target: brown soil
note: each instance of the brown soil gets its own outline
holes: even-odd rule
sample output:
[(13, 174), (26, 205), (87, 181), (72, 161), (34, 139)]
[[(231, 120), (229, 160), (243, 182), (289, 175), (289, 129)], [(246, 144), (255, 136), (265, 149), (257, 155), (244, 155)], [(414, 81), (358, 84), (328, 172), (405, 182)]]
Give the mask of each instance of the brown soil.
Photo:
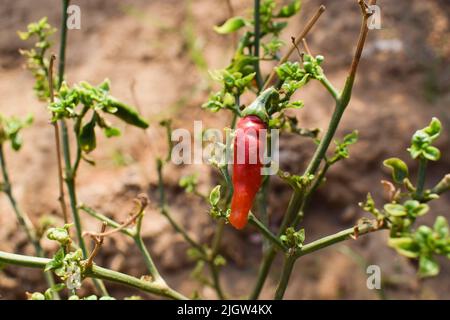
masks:
[[(127, 2), (116, 0), (78, 0), (82, 13), (82, 29), (70, 31), (67, 60), (67, 79), (71, 84), (82, 80), (97, 83), (107, 77), (111, 80), (113, 94), (123, 100), (138, 105), (152, 124), (146, 135), (135, 129), (123, 126), (123, 137), (97, 142), (101, 147), (92, 154), (97, 163), (95, 168), (83, 163), (78, 180), (79, 200), (119, 220), (124, 220), (132, 205), (132, 200), (139, 192), (147, 192), (152, 200), (157, 200), (155, 158), (166, 151), (164, 132), (157, 124), (161, 118), (173, 117), (176, 127), (193, 128), (193, 120), (203, 119), (204, 126), (221, 128), (229, 124), (229, 119), (221, 114), (213, 115), (201, 110), (200, 105), (207, 98), (210, 83), (206, 80), (206, 72), (200, 68), (190, 48), (194, 45), (204, 58), (209, 69), (225, 67), (231, 55), (231, 39), (215, 34), (211, 28), (227, 19), (225, 1), (198, 0), (194, 1), (164, 0)], [(352, 101), (338, 132), (339, 137), (356, 129), (360, 131), (360, 141), (351, 150), (352, 157), (332, 168), (326, 185), (318, 191), (304, 222), (307, 242), (349, 226), (363, 215), (357, 205), (369, 190), (381, 201), (381, 179), (389, 177), (382, 167), (382, 159), (393, 156), (409, 159), (406, 150), (413, 132), (427, 124), (432, 116), (439, 116), (446, 129), (439, 143), (444, 159), (430, 167), (429, 184), (435, 183), (449, 168), (450, 88), (450, 8), (446, 0), (415, 1), (401, 0), (395, 1), (379, 0), (383, 15), (382, 29), (371, 32), (359, 73)], [(24, 46), (14, 33), (29, 23), (47, 15), (52, 25), (59, 26), (59, 6), (52, 0), (31, 1), (17, 0), (4, 2), (0, 8), (0, 110), (7, 115), (35, 114), (35, 124), (24, 132), (24, 146), (20, 153), (7, 152), (14, 192), (22, 207), (37, 224), (42, 216), (52, 216), (60, 225), (53, 135), (45, 105), (37, 101), (32, 93), (33, 80), (22, 64), (18, 49)], [(414, 265), (386, 246), (387, 234), (379, 233), (315, 253), (299, 260), (286, 295), (287, 299), (378, 299), (379, 293), (367, 289), (365, 269), (359, 264), (378, 264), (382, 270), (385, 296), (390, 299), (449, 298), (450, 282), (450, 264), (443, 259), (441, 274), (433, 279), (422, 281), (416, 279)], [(322, 2), (327, 6), (327, 11), (308, 39), (313, 53), (326, 53), (325, 69), (331, 81), (342, 88), (357, 36), (360, 22), (357, 1), (304, 0), (304, 9), (283, 35), (287, 43)], [(204, 298), (215, 298), (214, 292), (197, 284), (189, 275), (193, 266), (184, 253), (188, 247), (173, 231), (167, 222), (153, 206), (147, 213), (143, 232), (148, 246), (163, 274), (171, 285), (189, 296), (196, 289)], [(177, 180), (186, 173), (199, 172), (201, 191), (206, 193), (217, 178), (215, 171), (206, 166), (191, 165), (183, 167), (171, 166), (164, 170), (171, 212), (200, 241), (210, 241), (214, 226), (206, 212), (208, 207), (194, 196), (185, 195), (178, 186)], [(238, 233), (227, 226), (221, 251), (229, 262), (222, 272), (223, 287), (234, 297), (244, 296), (253, 284), (261, 256), (260, 239), (253, 230)], [(115, 235), (107, 240), (96, 263), (137, 276), (146, 272), (136, 247), (122, 235)], [(332, 111), (332, 101), (317, 83), (311, 83), (300, 95), (307, 107), (296, 114), (302, 126), (325, 128)], [(0, 274), (0, 298), (25, 298), (25, 291), (44, 290), (41, 273), (23, 268), (6, 267)], [(0, 250), (32, 254), (32, 250), (18, 226), (7, 199), (0, 196)], [(281, 142), (282, 168), (291, 172), (301, 172), (315, 148), (310, 140), (287, 135)], [(290, 196), (290, 189), (275, 178), (271, 187), (269, 212), (274, 224), (278, 223)], [(430, 224), (438, 214), (449, 216), (450, 196), (441, 199), (424, 221)], [(271, 298), (278, 278), (282, 261), (278, 259), (261, 297)], [(112, 294), (120, 298), (137, 292), (115, 285), (108, 285)], [(247, 13), (251, 1), (232, 1), (236, 11)], [(395, 52), (382, 46), (392, 40), (400, 41), (403, 48)], [(85, 216), (85, 230), (96, 230), (99, 223)], [(116, 165), (118, 153), (130, 161), (126, 165)], [(53, 243), (45, 242), (45, 249), (54, 250)], [(413, 173), (417, 165), (409, 160)]]

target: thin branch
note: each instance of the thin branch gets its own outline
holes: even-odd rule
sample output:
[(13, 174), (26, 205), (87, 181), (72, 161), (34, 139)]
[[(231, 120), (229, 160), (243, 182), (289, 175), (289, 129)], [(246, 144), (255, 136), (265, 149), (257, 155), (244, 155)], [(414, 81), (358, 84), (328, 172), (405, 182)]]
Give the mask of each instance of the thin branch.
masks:
[(118, 226), (114, 229), (107, 231), (108, 232), (103, 231), (99, 233), (93, 232), (84, 232), (83, 234), (84, 236), (88, 235), (92, 237), (102, 237), (109, 236), (115, 233), (120, 232), (136, 222), (141, 215), (143, 214), (144, 210), (148, 204), (148, 199), (144, 194), (144, 197), (141, 196), (141, 199), (145, 199), (147, 200), (134, 199), (138, 207), (137, 208), (133, 214), (133, 212), (131, 213), (129, 218), (122, 224)]
[[(59, 188), (59, 195), (58, 200), (60, 204), (65, 224), (69, 223), (68, 222), (67, 205), (66, 207), (64, 188), (64, 177), (62, 165), (61, 149), (60, 132), (58, 121), (51, 121), (54, 128), (55, 143), (57, 159), (58, 176)], [(48, 76), (50, 95), (50, 102), (53, 103), (54, 101), (54, 89), (53, 68), (56, 57), (55, 55), (51, 55), (50, 61), (49, 65)]]
[(419, 201), (423, 199), (424, 188), (425, 186), (426, 172), (427, 164), (428, 160), (424, 158), (420, 158), (419, 163), (418, 175), (417, 180), (416, 191), (414, 197), (415, 199)]
[(294, 254), (286, 257), (280, 282), (277, 288), (274, 298), (278, 300), (282, 299), (286, 289), (295, 263), (298, 258), (305, 255), (319, 250), (340, 242), (351, 239), (355, 239), (358, 236), (385, 229), (386, 228), (378, 225), (377, 221), (364, 222), (353, 227), (325, 237), (305, 245)]
[[(109, 281), (138, 289), (145, 292), (151, 293), (155, 295), (177, 300), (188, 300), (188, 298), (176, 291), (160, 283), (151, 282), (127, 275), (126, 274), (114, 271), (94, 265), (90, 268), (85, 270), (84, 276), (97, 279), (101, 279)], [(46, 265), (52, 260), (46, 258), (34, 257), (9, 253), (0, 251), (0, 262), (7, 264), (21, 266), (41, 269), (45, 269)]]
[(135, 233), (132, 230), (128, 228), (120, 228), (122, 226), (117, 222), (109, 218), (102, 214), (97, 212), (84, 204), (79, 204), (79, 209), (87, 213), (91, 216), (103, 222), (107, 223), (108, 226), (115, 228), (120, 229), (120, 232), (131, 237), (135, 237)]
[(444, 177), (432, 190), (431, 189), (432, 193), (441, 194), (445, 192), (450, 191), (450, 174), (448, 174), (444, 176)]
[(302, 44), (305, 50), (308, 55), (312, 56), (312, 53), (307, 43), (306, 38), (302, 38)]
[[(120, 232), (132, 238), (140, 251), (143, 257), (148, 270), (154, 281), (165, 285), (165, 282), (161, 276), (151, 256), (146, 247), (141, 234), (141, 228), (144, 215), (143, 209), (140, 210), (129, 219), (122, 225), (84, 205), (80, 205), (80, 209), (84, 211), (93, 217), (101, 221), (114, 228), (112, 231), (116, 232)], [(140, 194), (136, 200), (139, 204), (140, 208), (145, 208), (148, 203), (148, 197), (144, 194)], [(136, 228), (133, 230), (127, 227), (131, 223), (136, 222)], [(103, 232), (98, 235), (109, 235), (113, 232)]]
[(100, 233), (98, 234), (102, 234), (100, 236), (96, 236), (92, 234), (90, 234), (91, 238), (94, 240), (95, 244), (93, 251), (92, 251), (87, 260), (84, 267), (88, 268), (92, 267), (93, 261), (94, 259), (97, 255), (100, 250), (101, 246), (103, 245), (104, 239), (105, 236), (103, 235), (106, 229), (107, 225), (107, 223), (103, 222), (101, 228)]
[(260, 67), (260, 39), (261, 35), (260, 24), (260, 0), (254, 0), (254, 51), (253, 55), (257, 58), (255, 62), (255, 71), (256, 75), (255, 77), (257, 85), (258, 91), (259, 93), (264, 84), (262, 78)]
[[(292, 45), (288, 52), (281, 58), (278, 64), (278, 66), (279, 66), (286, 62), (294, 51), (296, 47), (297, 46), (298, 46), (301, 40), (306, 37), (307, 33), (308, 34), (320, 17), (325, 10), (326, 9), (324, 5), (321, 5), (314, 15), (308, 22), (305, 27), (299, 34), (296, 38), (295, 36), (296, 41), (295, 45)], [(274, 79), (276, 75), (276, 70), (274, 67), (271, 73), (267, 79), (262, 90), (263, 91), (269, 87)]]
[(283, 251), (287, 251), (287, 249), (283, 243), (281, 241), (279, 237), (278, 237), (274, 234), (260, 221), (252, 214), (250, 214), (249, 217), (249, 223), (250, 223), (258, 229), (265, 238), (269, 240), (272, 244), (276, 246)]

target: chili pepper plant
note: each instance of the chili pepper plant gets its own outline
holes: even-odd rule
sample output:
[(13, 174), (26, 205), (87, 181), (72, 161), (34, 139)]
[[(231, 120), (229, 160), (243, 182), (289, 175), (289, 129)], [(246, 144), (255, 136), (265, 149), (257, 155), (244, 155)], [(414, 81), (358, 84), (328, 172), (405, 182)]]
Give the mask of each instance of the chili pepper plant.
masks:
[[(337, 163), (349, 157), (351, 147), (359, 139), (356, 131), (341, 137), (336, 135), (342, 117), (349, 106), (360, 60), (369, 30), (370, 6), (377, 2), (354, 1), (361, 11), (361, 29), (346, 80), (340, 89), (330, 82), (323, 67), (324, 55), (313, 55), (307, 43), (308, 35), (325, 11), (325, 6), (320, 6), (299, 34), (287, 41), (283, 32), (289, 20), (301, 10), (301, 0), (293, 0), (280, 3), (274, 0), (254, 0), (253, 15), (246, 17), (233, 15), (223, 24), (214, 28), (217, 33), (232, 36), (237, 48), (227, 67), (210, 73), (220, 89), (212, 93), (202, 107), (207, 112), (232, 114), (232, 121), (225, 130), (232, 138), (230, 143), (219, 145), (226, 152), (243, 148), (244, 162), (238, 163), (236, 151), (232, 165), (211, 158), (210, 163), (217, 171), (222, 183), (212, 187), (208, 197), (197, 190), (198, 181), (195, 175), (180, 178), (180, 186), (199, 197), (209, 205), (209, 215), (217, 227), (210, 243), (201, 242), (194, 237), (172, 216), (165, 189), (164, 168), (170, 162), (173, 143), (171, 139), (172, 123), (170, 118), (158, 123), (168, 131), (169, 153), (155, 160), (158, 175), (159, 211), (190, 246), (188, 253), (195, 265), (192, 275), (205, 286), (213, 288), (219, 299), (236, 298), (224, 291), (221, 271), (227, 260), (220, 254), (223, 229), (235, 227), (239, 233), (249, 224), (263, 237), (263, 255), (253, 287), (245, 298), (258, 299), (276, 257), (281, 256), (284, 262), (273, 299), (283, 299), (296, 261), (306, 255), (341, 242), (375, 232), (385, 232), (390, 236), (387, 245), (408, 258), (418, 260), (418, 277), (436, 276), (439, 272), (438, 256), (450, 257), (450, 234), (447, 219), (438, 215), (433, 226), (417, 225), (416, 219), (430, 212), (429, 203), (450, 189), (450, 173), (434, 186), (427, 184), (427, 167), (439, 160), (441, 153), (434, 144), (442, 130), (440, 121), (435, 117), (423, 128), (413, 134), (410, 147), (405, 154), (418, 162), (418, 173), (411, 176), (406, 162), (396, 157), (386, 159), (383, 164), (392, 172), (392, 180), (383, 182), (390, 196), (386, 203), (375, 203), (370, 193), (360, 205), (372, 218), (363, 217), (346, 229), (313, 241), (308, 241), (308, 231), (301, 226), (314, 193), (323, 185), (330, 169)], [(69, 0), (62, 0), (62, 17), (58, 58), (51, 54), (52, 38), (56, 31), (45, 18), (29, 25), (26, 31), (18, 33), (21, 39), (35, 42), (33, 49), (21, 51), (35, 80), (34, 91), (48, 111), (50, 122), (53, 127), (58, 168), (60, 214), (66, 222), (64, 226), (35, 226), (15, 199), (3, 150), (10, 147), (17, 152), (21, 146), (20, 131), (32, 123), (32, 116), (25, 119), (0, 117), (0, 161), (3, 179), (1, 189), (11, 204), (21, 228), (35, 249), (35, 257), (0, 251), (0, 263), (41, 269), (48, 284), (48, 291), (28, 293), (29, 299), (114, 299), (107, 291), (107, 282), (115, 282), (157, 296), (172, 299), (203, 298), (196, 293), (178, 291), (165, 281), (143, 240), (141, 230), (149, 200), (145, 194), (136, 195), (135, 208), (124, 223), (119, 223), (78, 201), (76, 184), (77, 174), (84, 166), (96, 164), (89, 154), (99, 146), (96, 137), (101, 130), (108, 139), (122, 134), (113, 124), (121, 121), (144, 130), (148, 129), (149, 121), (141, 116), (136, 109), (113, 97), (108, 79), (97, 85), (86, 82), (72, 84), (65, 82), (65, 65), (67, 34), (66, 20)], [(301, 172), (287, 172), (280, 168), (276, 175), (263, 175), (261, 170), (266, 166), (260, 159), (250, 164), (249, 159), (268, 146), (271, 135), (261, 135), (264, 129), (274, 129), (310, 140), (317, 150)], [(95, 259), (106, 237), (114, 232), (132, 239), (141, 253), (149, 275), (139, 278), (96, 265)], [(295, 94), (314, 80), (334, 99), (334, 110), (327, 127), (323, 131), (301, 128), (298, 120), (286, 110), (308, 108), (302, 101), (294, 99)], [(291, 187), (291, 198), (278, 228), (274, 231), (267, 212), (269, 184), (275, 179), (280, 179)], [(95, 282), (96, 294), (81, 298), (77, 292), (88, 278)], [(83, 218), (86, 214), (100, 221), (99, 232), (88, 232), (83, 227)], [(45, 252), (40, 243), (45, 237), (58, 243), (59, 249), (55, 252)], [(262, 63), (273, 65), (270, 74), (264, 74), (260, 68)], [(243, 97), (253, 96), (254, 101), (246, 106), (240, 102)]]

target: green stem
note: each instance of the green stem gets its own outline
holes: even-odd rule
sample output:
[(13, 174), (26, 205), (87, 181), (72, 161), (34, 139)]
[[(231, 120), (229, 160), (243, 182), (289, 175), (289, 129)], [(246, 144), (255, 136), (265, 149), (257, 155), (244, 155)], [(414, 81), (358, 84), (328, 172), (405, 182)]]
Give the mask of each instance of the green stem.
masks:
[(448, 174), (444, 176), (444, 177), (434, 188), (433, 186), (432, 193), (440, 194), (439, 195), (448, 191), (450, 191), (450, 174)]
[(202, 254), (206, 254), (204, 247), (198, 243), (192, 238), (190, 236), (173, 218), (169, 212), (167, 206), (164, 186), (162, 173), (163, 167), (163, 163), (160, 159), (158, 162), (157, 160), (158, 183), (158, 187), (160, 195), (160, 201), (159, 205), (161, 214), (165, 216), (175, 231), (179, 233), (185, 240), (187, 242), (193, 247), (199, 250)]
[(224, 229), (225, 224), (225, 220), (220, 220), (217, 224), (215, 233), (214, 237), (212, 241), (210, 256), (208, 258), (208, 263), (211, 273), (213, 282), (213, 286), (216, 292), (219, 299), (223, 300), (225, 299), (225, 295), (220, 283), (220, 266), (215, 265), (215, 258), (217, 257)]
[[(79, 209), (87, 213), (91, 216), (101, 221), (101, 222), (105, 222), (109, 227), (115, 228), (115, 229), (120, 227), (121, 225), (115, 221), (111, 219), (100, 213), (99, 213), (83, 204), (79, 204)], [(122, 228), (124, 229), (120, 229), (120, 232), (131, 237), (132, 238), (136, 237), (136, 234), (131, 229), (127, 228)]]
[(382, 230), (373, 226), (371, 223), (364, 223), (356, 226), (325, 237), (305, 245), (297, 251), (297, 253), (286, 258), (282, 273), (280, 282), (276, 290), (275, 299), (282, 299), (286, 290), (293, 267), (296, 260), (300, 257), (327, 247), (346, 240), (350, 239), (355, 236), (356, 232), (355, 231), (357, 228), (357, 235), (359, 236), (367, 234), (375, 231)]
[(256, 79), (258, 90), (258, 92), (260, 92), (262, 87), (264, 86), (263, 82), (260, 69), (260, 60), (259, 62), (260, 54), (260, 36), (261, 38), (260, 29), (260, 0), (254, 0), (254, 54), (253, 54), (257, 59), (255, 62), (255, 67)]
[(61, 27), (60, 42), (59, 53), (58, 76), (58, 89), (60, 88), (63, 81), (64, 81), (65, 67), (66, 46), (67, 42), (67, 22), (68, 16), (67, 9), (69, 5), (70, 0), (62, 0), (62, 14)]
[[(188, 298), (174, 290), (162, 284), (139, 279), (119, 272), (114, 271), (94, 265), (90, 269), (86, 270), (84, 276), (99, 279), (105, 280), (135, 288), (145, 292), (172, 299), (179, 300), (187, 300)], [(44, 269), (50, 259), (20, 255), (0, 251), (0, 262), (7, 264), (42, 269)]]
[(319, 80), (328, 91), (335, 100), (339, 100), (338, 99), (340, 95), (339, 92), (331, 83), (325, 75), (323, 75)]
[(275, 300), (282, 300), (289, 281), (294, 265), (296, 261), (296, 257), (291, 255), (292, 256), (286, 256), (285, 258), (282, 275), (274, 297)]
[[(15, 213), (17, 219), (20, 225), (25, 232), (29, 240), (32, 244), (35, 250), (36, 255), (40, 257), (44, 257), (44, 252), (41, 246), (40, 241), (37, 237), (35, 229), (30, 219), (27, 214), (21, 211), (13, 194), (6, 163), (3, 150), (3, 146), (4, 145), (0, 144), (0, 161), (1, 169), (3, 177), (3, 191), (7, 196)], [(52, 287), (55, 283), (52, 274), (48, 272), (44, 272), (44, 276), (49, 287)], [(54, 299), (59, 300), (60, 298), (58, 292), (52, 293)]]
[(133, 238), (136, 244), (143, 256), (149, 272), (151, 276), (152, 276), (154, 281), (164, 284), (165, 284), (165, 282), (159, 273), (158, 269), (154, 263), (152, 258), (146, 247), (141, 234), (142, 224), (142, 222), (144, 215), (143, 209), (141, 214), (137, 221), (136, 230), (136, 234)]
[[(264, 256), (260, 267), (255, 286), (250, 297), (251, 300), (257, 300), (263, 287), (277, 252), (273, 243), (271, 245)], [(304, 193), (304, 190), (296, 189), (291, 199), (283, 220), (280, 229), (278, 233), (279, 238), (284, 232), (298, 213), (302, 205)]]
[(134, 240), (143, 257), (148, 270), (153, 279), (153, 281), (160, 283), (165, 283), (154, 263), (152, 258), (146, 247), (142, 237), (140, 235), (135, 237), (134, 236)]
[(250, 300), (257, 300), (263, 287), (271, 266), (276, 256), (277, 251), (275, 249), (274, 251), (274, 246), (271, 246), (270, 248), (265, 254), (258, 273), (257, 282), (256, 280), (255, 286), (250, 296), (249, 297)]
[(280, 238), (275, 235), (260, 221), (251, 213), (249, 216), (249, 223), (256, 227), (267, 240), (274, 245), (283, 251), (287, 251), (287, 249), (283, 243), (281, 242)]
[(419, 200), (419, 201), (423, 199), (424, 188), (425, 186), (426, 172), (427, 164), (428, 160), (424, 158), (420, 158), (419, 163), (418, 175), (417, 182), (417, 186), (416, 190), (415, 199)]

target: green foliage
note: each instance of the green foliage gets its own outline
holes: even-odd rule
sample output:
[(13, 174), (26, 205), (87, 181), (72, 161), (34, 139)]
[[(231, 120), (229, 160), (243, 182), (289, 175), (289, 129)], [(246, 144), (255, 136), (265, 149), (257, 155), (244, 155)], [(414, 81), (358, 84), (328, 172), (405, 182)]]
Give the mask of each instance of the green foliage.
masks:
[(287, 172), (279, 171), (278, 176), (292, 187), (293, 189), (298, 190), (304, 189), (308, 187), (314, 179), (314, 175), (301, 176), (299, 175), (293, 175)]
[(48, 229), (47, 234), (47, 238), (50, 240), (56, 241), (62, 246), (68, 245), (71, 241), (71, 239), (69, 233), (69, 228), (73, 225), (71, 224), (67, 224), (62, 227), (64, 228), (52, 228)]
[(439, 136), (441, 132), (441, 123), (437, 118), (433, 118), (428, 126), (418, 131), (413, 135), (411, 147), (407, 149), (410, 153), (412, 158), (415, 159), (419, 158), (426, 159), (432, 161), (436, 161), (440, 159), (441, 154), (440, 150), (432, 145), (432, 144)]
[[(64, 81), (59, 91), (57, 99), (48, 106), (53, 115), (53, 121), (64, 119), (75, 119), (74, 130), (78, 137), (78, 141), (82, 150), (86, 153), (93, 151), (97, 147), (95, 128), (98, 127), (102, 129), (106, 137), (110, 138), (120, 135), (120, 130), (112, 126), (104, 117), (108, 113), (131, 125), (144, 129), (148, 127), (148, 122), (138, 114), (134, 108), (126, 105), (110, 95), (110, 84), (108, 79), (97, 86), (93, 86), (87, 82), (83, 82), (70, 88)], [(83, 124), (83, 120), (90, 110), (92, 114), (90, 120)]]
[(425, 226), (420, 226), (416, 231), (399, 238), (391, 238), (389, 241), (389, 245), (395, 249), (398, 253), (410, 258), (415, 258), (419, 259), (419, 265), (418, 274), (422, 277), (436, 276), (439, 272), (439, 265), (434, 257), (437, 255), (445, 256), (450, 259), (450, 239), (448, 222), (444, 217), (440, 216), (436, 218), (433, 228)]
[[(19, 37), (23, 40), (35, 39), (35, 43), (34, 48), (27, 50), (20, 50), (20, 53), (27, 58), (26, 66), (32, 73), (35, 79), (35, 84), (33, 88), (38, 98), (42, 100), (47, 100), (50, 96), (47, 74), (48, 74), (49, 62), (45, 55), (52, 44), (49, 39), (56, 30), (49, 25), (46, 16), (37, 22), (29, 24), (25, 32), (18, 31)], [(55, 84), (57, 83), (57, 79), (55, 79)]]
[(389, 158), (383, 162), (384, 166), (385, 166), (391, 169), (392, 173), (392, 177), (395, 183), (400, 184), (404, 183), (404, 179), (408, 178), (409, 174), (408, 167), (405, 162), (397, 158)]
[(333, 157), (327, 161), (329, 164), (333, 164), (343, 159), (345, 159), (349, 158), (349, 152), (348, 147), (353, 144), (355, 144), (358, 140), (358, 130), (357, 132), (356, 130), (351, 133), (346, 135), (342, 141), (336, 140), (334, 141), (336, 145), (336, 148)]
[(249, 25), (248, 21), (242, 17), (233, 17), (229, 19), (222, 25), (220, 26), (215, 26), (214, 29), (217, 33), (222, 34), (232, 33), (238, 30), (247, 25)]
[[(391, 169), (393, 181), (398, 185), (399, 190), (391, 190), (394, 194), (391, 202), (384, 205), (382, 210), (377, 209), (372, 198), (369, 193), (366, 203), (361, 205), (364, 210), (372, 214), (390, 228), (390, 237), (388, 244), (400, 254), (413, 259), (418, 259), (419, 263), (418, 274), (422, 277), (436, 276), (439, 272), (439, 265), (434, 257), (440, 255), (450, 258), (450, 240), (447, 220), (441, 216), (437, 217), (433, 228), (423, 225), (414, 228), (414, 224), (418, 218), (427, 214), (431, 210), (427, 203), (438, 198), (438, 193), (445, 191), (445, 187), (439, 186), (441, 182), (446, 180), (445, 176), (433, 190), (424, 190), (424, 196), (417, 200), (416, 189), (409, 180), (409, 171), (407, 165), (401, 160), (397, 158), (391, 158), (384, 161), (384, 165)], [(412, 145), (409, 150), (413, 158), (430, 159), (429, 154), (431, 143), (435, 141), (441, 132), (441, 125), (439, 119), (433, 118), (429, 126), (416, 132), (412, 139)], [(406, 190), (401, 192), (403, 186)]]
[(305, 240), (305, 230), (303, 229), (298, 230), (300, 231), (295, 231), (295, 229), (291, 227), (289, 227), (288, 229), (287, 227), (285, 234), (283, 234), (280, 238), (284, 245), (295, 250), (297, 249), (301, 249)]
[(188, 193), (195, 193), (197, 188), (198, 182), (198, 175), (196, 174), (193, 174), (182, 177), (179, 181), (179, 186), (183, 188)]
[(210, 193), (209, 198), (210, 209), (209, 214), (215, 219), (225, 219), (227, 222), (230, 213), (230, 209), (222, 209), (219, 204), (220, 204), (221, 198), (222, 197), (221, 192), (221, 185), (216, 185), (218, 186), (214, 187)]
[(22, 129), (27, 127), (31, 125), (33, 121), (32, 115), (29, 115), (23, 120), (13, 116), (13, 117), (8, 118), (0, 114), (0, 145), (2, 145), (6, 142), (9, 141), (13, 150), (17, 151), (21, 148), (22, 144), (22, 140), (19, 133)]

